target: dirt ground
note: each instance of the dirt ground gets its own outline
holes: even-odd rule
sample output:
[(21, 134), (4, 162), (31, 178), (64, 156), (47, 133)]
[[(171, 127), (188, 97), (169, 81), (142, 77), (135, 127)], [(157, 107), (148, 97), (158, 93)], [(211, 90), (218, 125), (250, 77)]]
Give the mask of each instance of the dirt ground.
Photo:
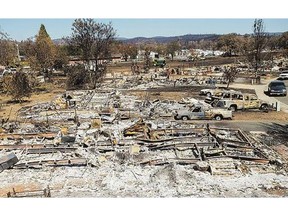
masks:
[(66, 90), (62, 88), (56, 85), (56, 86), (52, 83), (47, 83), (43, 85), (42, 84), (41, 89), (45, 89), (45, 91), (33, 92), (30, 98), (24, 98), (25, 101), (21, 103), (15, 103), (11, 102), (11, 97), (4, 94), (0, 94), (0, 118), (2, 118), (7, 119), (9, 116), (9, 119), (13, 121), (17, 119), (17, 114), (18, 110), (25, 106), (30, 106), (34, 105), (38, 103), (48, 102), (52, 100), (56, 97), (56, 95), (63, 93)]

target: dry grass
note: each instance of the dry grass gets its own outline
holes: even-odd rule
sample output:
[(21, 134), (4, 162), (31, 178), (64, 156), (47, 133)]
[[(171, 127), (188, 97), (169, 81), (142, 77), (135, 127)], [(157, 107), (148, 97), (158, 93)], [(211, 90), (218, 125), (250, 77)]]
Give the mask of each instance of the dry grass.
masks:
[(34, 183), (31, 183), (27, 184), (11, 184), (10, 186), (6, 187), (1, 187), (0, 192), (0, 197), (7, 197), (7, 193), (10, 192), (12, 193), (13, 191), (13, 187), (16, 192), (17, 194), (17, 192), (21, 192), (37, 190), (42, 190), (41, 185), (39, 184)]
[(11, 97), (3, 94), (0, 95), (0, 105), (1, 103), (0, 110), (0, 119), (3, 118), (5, 119), (9, 117), (9, 119), (13, 121), (17, 119), (17, 114), (18, 110), (25, 106), (30, 106), (34, 105), (38, 103), (48, 102), (53, 100), (57, 94), (61, 93), (65, 91), (65, 89), (61, 88), (58, 87), (60, 86), (56, 86), (52, 83), (47, 83), (43, 85), (42, 84), (41, 89), (47, 89), (44, 91), (37, 92), (32, 94), (30, 98), (24, 98), (25, 102), (19, 103), (11, 103)]

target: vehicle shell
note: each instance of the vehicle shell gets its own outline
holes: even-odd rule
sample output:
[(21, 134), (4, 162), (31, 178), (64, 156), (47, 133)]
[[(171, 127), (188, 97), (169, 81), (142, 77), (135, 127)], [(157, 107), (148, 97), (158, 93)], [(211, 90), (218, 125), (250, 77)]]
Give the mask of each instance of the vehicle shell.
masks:
[(210, 120), (214, 119), (218, 120), (227, 119), (232, 119), (232, 112), (231, 110), (215, 108), (212, 109), (204, 106), (202, 105), (196, 105), (191, 108), (187, 110), (188, 109), (183, 110), (179, 110), (175, 112), (174, 118), (177, 120), (181, 119), (184, 120)]
[(212, 104), (215, 100), (226, 99), (230, 99), (232, 100), (237, 99), (242, 97), (243, 95), (240, 91), (230, 90), (224, 90), (224, 91), (216, 93), (216, 94), (211, 96), (206, 97), (204, 101), (209, 104)]
[(203, 95), (207, 95), (205, 96), (209, 97), (218, 93), (223, 92), (223, 89), (220, 89), (216, 88), (214, 89), (204, 89), (200, 90), (200, 93), (198, 94)]
[(243, 94), (243, 96), (236, 99), (221, 99), (212, 104), (213, 107), (219, 107), (226, 108), (233, 111), (241, 110), (246, 109), (260, 109), (264, 110), (268, 108), (268, 103), (258, 99), (257, 95), (253, 94)]

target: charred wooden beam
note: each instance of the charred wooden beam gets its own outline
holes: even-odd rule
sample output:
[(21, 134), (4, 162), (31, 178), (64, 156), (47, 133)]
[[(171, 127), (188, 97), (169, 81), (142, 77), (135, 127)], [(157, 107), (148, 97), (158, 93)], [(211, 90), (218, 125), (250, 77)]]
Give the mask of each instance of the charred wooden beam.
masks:
[(146, 161), (140, 163), (140, 165), (163, 165), (171, 163), (186, 164), (195, 164), (201, 160), (198, 158), (168, 158), (162, 159), (162, 158), (160, 159), (154, 159)]
[(56, 147), (54, 148), (33, 148), (27, 149), (27, 154), (46, 154), (59, 152), (64, 153), (70, 153), (77, 150), (77, 148), (69, 147), (65, 148), (61, 147)]
[(55, 147), (64, 148), (72, 147), (76, 148), (76, 146), (75, 145), (65, 144), (60, 144), (56, 146), (53, 144), (19, 144), (13, 145), (9, 144), (11, 145), (0, 145), (0, 150), (9, 150), (26, 149), (34, 149), (47, 148), (51, 148)]
[(37, 133), (21, 134), (2, 134), (4, 133), (0, 134), (0, 139), (5, 139), (3, 138), (12, 139), (16, 139), (25, 138), (27, 139), (36, 137), (50, 139), (54, 139), (56, 135), (55, 133)]
[(161, 165), (168, 164), (168, 162), (163, 159), (151, 159), (153, 160), (143, 161), (145, 162), (140, 162), (140, 165), (151, 165), (149, 166), (154, 165)]
[(154, 140), (147, 139), (143, 139), (139, 138), (141, 139), (136, 139), (143, 142), (152, 143), (164, 142), (171, 141), (175, 138), (162, 139)]
[(253, 150), (256, 148), (249, 146), (244, 145), (246, 146), (243, 145), (240, 145), (229, 142), (222, 142), (221, 144), (228, 147), (235, 148), (246, 149)]
[(235, 155), (225, 155), (225, 157), (229, 157), (230, 158), (244, 160), (256, 162), (261, 163), (267, 164), (271, 161), (265, 158), (258, 158), (245, 156)]
[(204, 155), (207, 157), (218, 155), (224, 154), (223, 155), (225, 154), (225, 149), (221, 149), (217, 148), (218, 149), (208, 150), (210, 151), (206, 150), (203, 150)]
[(58, 167), (56, 166), (86, 166), (87, 164), (87, 159), (83, 158), (75, 158), (73, 159), (47, 160), (34, 161), (30, 161), (25, 163), (20, 163), (15, 165), (14, 168), (21, 168), (19, 169), (28, 168), (42, 168), (42, 165)]
[(15, 198), (33, 197), (51, 197), (51, 192), (49, 187), (46, 188), (42, 190), (34, 190), (18, 191), (16, 192), (14, 188), (12, 188), (12, 193), (10, 190), (7, 194), (7, 197), (10, 198), (10, 197)]
[(218, 137), (219, 143), (225, 142), (232, 143), (240, 145), (250, 145), (250, 143), (246, 141), (236, 140), (229, 139), (221, 138)]
[(194, 146), (198, 156), (200, 159), (201, 160), (202, 160), (201, 155), (201, 153), (198, 147), (197, 143), (195, 143)]
[(19, 149), (32, 148), (43, 148), (44, 146), (44, 144), (28, 144), (30, 145), (22, 144), (13, 145), (9, 144), (11, 145), (0, 145), (0, 150), (15, 150)]
[(249, 145), (253, 146), (252, 145), (250, 142), (250, 141), (248, 137), (242, 130), (238, 129), (238, 133), (245, 143), (246, 142), (250, 144)]
[(215, 143), (204, 142), (202, 143), (195, 142), (192, 142), (188, 143), (174, 143), (163, 145), (159, 145), (151, 147), (150, 146), (150, 150), (163, 150), (168, 148), (173, 149), (175, 147), (194, 147), (196, 143), (198, 147), (214, 147), (215, 145)]

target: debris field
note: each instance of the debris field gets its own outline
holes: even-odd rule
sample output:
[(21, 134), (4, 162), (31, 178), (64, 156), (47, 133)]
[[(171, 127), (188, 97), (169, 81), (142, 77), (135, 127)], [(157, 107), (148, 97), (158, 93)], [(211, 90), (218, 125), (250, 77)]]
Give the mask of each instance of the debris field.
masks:
[[(174, 100), (151, 99), (148, 97), (140, 98), (132, 94), (128, 94), (129, 90), (163, 87), (173, 88), (174, 82), (160, 78), (154, 79), (150, 75), (145, 78), (137, 76), (108, 82), (99, 90), (72, 90), (60, 95), (50, 102), (42, 103), (20, 109), (17, 121), (3, 123), (0, 133), (0, 176), (1, 182), (0, 197), (279, 197), (288, 196), (287, 159), (261, 140), (258, 135), (248, 131), (214, 126), (215, 120), (207, 121), (187, 121), (174, 119), (175, 111), (190, 107), (197, 103), (208, 105), (198, 98), (184, 98), (178, 101)], [(184, 81), (175, 85), (188, 85)], [(202, 85), (192, 81), (189, 85)]]

